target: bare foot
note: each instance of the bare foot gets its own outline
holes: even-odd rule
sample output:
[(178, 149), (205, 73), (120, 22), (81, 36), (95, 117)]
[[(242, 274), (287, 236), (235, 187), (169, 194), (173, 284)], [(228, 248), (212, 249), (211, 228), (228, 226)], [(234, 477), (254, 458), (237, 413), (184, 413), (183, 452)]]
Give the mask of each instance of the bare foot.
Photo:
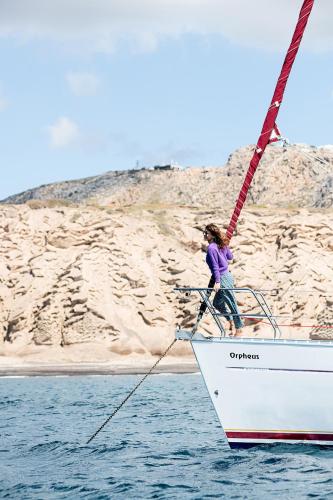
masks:
[(242, 337), (242, 329), (240, 328), (238, 329), (236, 329), (236, 331), (234, 335), (236, 337)]

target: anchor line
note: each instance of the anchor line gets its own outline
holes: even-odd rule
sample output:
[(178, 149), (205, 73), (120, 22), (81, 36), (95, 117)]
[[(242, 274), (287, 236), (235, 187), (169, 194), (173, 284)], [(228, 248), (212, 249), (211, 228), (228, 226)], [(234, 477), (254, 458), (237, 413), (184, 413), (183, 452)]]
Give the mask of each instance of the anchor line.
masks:
[(103, 423), (96, 431), (88, 440), (86, 444), (89, 444), (97, 435), (108, 423), (116, 414), (122, 407), (130, 398), (140, 386), (144, 381), (151, 373), (158, 364), (166, 355), (173, 346), (177, 340), (178, 339), (174, 339), (171, 343), (155, 363), (150, 369), (138, 383), (130, 392), (122, 402), (118, 406), (113, 412)]
[[(196, 332), (200, 322), (207, 308), (207, 305), (205, 301), (202, 301), (200, 305), (199, 311), (196, 322), (192, 329), (192, 336)], [(212, 293), (215, 281), (214, 276), (212, 275), (208, 284), (206, 292), (206, 299), (208, 299)]]

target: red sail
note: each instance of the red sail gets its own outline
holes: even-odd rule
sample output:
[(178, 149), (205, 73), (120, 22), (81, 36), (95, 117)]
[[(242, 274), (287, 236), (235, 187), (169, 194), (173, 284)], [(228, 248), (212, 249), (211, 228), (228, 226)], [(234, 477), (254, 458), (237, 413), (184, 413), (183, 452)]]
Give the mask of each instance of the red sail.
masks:
[(268, 110), (256, 148), (252, 158), (243, 184), (238, 197), (227, 231), (227, 236), (231, 238), (235, 229), (241, 211), (243, 206), (255, 172), (262, 156), (269, 141), (276, 122), (276, 120), (283, 97), (284, 92), (292, 67), (298, 51), (307, 22), (313, 6), (314, 0), (304, 0), (299, 16), (292, 40), (286, 55), (276, 86), (271, 103)]

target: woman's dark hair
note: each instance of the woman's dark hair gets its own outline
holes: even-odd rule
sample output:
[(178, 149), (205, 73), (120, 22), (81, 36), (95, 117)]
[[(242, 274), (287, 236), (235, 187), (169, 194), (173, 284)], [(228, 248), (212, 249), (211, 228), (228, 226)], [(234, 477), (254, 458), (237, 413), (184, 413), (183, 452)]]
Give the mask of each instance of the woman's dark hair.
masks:
[(217, 225), (212, 223), (213, 224), (209, 224), (205, 227), (205, 231), (209, 231), (212, 235), (215, 242), (218, 246), (220, 248), (224, 248), (222, 247), (228, 246), (230, 241), (226, 234), (222, 233), (222, 232)]

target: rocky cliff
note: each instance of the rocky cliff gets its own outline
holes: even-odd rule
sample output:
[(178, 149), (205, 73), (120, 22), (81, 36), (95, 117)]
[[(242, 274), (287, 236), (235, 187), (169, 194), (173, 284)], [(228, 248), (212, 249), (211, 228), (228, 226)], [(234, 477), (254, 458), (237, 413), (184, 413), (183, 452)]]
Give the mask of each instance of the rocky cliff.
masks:
[[(173, 338), (175, 326), (191, 327), (195, 319), (198, 300), (195, 296), (177, 296), (173, 289), (180, 285), (206, 286), (208, 278), (201, 228), (208, 222), (227, 223), (253, 149), (250, 145), (235, 152), (224, 167), (112, 172), (100, 176), (44, 186), (10, 197), (0, 207), (0, 318), (2, 330), (0, 337), (0, 360), (29, 359), (35, 362), (106, 361), (132, 356), (140, 358), (160, 354)], [(258, 171), (232, 243), (236, 261), (231, 266), (237, 285), (265, 290), (285, 337), (331, 338), (333, 318), (333, 264), (332, 183), (333, 149), (304, 146), (289, 146), (285, 148), (270, 146)], [(247, 321), (245, 335), (256, 336), (271, 335), (269, 324)], [(242, 312), (252, 313), (258, 311), (248, 295), (240, 298)], [(179, 342), (173, 350), (173, 355), (182, 356), (189, 353), (187, 344)], [(214, 333), (214, 325), (207, 316), (200, 327), (203, 332)]]
[[(0, 316), (2, 328), (0, 339), (2, 354), (20, 356), (37, 360), (47, 351), (52, 361), (105, 360), (124, 355), (147, 356), (159, 354), (173, 338), (175, 326), (190, 327), (195, 317), (198, 300), (194, 297), (177, 296), (173, 289), (177, 285), (206, 286), (208, 277), (201, 228), (208, 222), (226, 223), (230, 210), (177, 207), (138, 207), (116, 208), (75, 207), (33, 208), (26, 205), (2, 206), (0, 212), (1, 249), (0, 270)], [(232, 271), (238, 285), (267, 290), (267, 297), (282, 326), (283, 336), (306, 337), (311, 334), (328, 338), (331, 331), (324, 326), (332, 322), (333, 290), (333, 251), (332, 209), (291, 209), (249, 208), (244, 211), (232, 245), (235, 255)], [(246, 326), (246, 335), (257, 336), (270, 334), (265, 323)], [(243, 312), (256, 311), (248, 296), (241, 299)], [(203, 332), (216, 332), (214, 325), (206, 316), (201, 328)], [(179, 356), (187, 353), (188, 346), (179, 342), (172, 353)], [(325, 327), (308, 328), (319, 323)]]

